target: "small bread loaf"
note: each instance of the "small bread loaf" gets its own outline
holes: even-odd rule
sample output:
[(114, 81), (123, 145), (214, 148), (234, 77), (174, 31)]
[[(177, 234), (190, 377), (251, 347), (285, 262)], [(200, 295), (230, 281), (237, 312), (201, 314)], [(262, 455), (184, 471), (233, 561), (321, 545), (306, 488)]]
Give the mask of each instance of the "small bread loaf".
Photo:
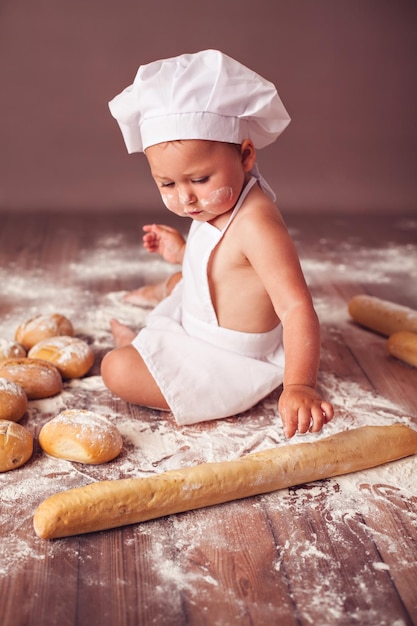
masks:
[(387, 341), (387, 349), (390, 354), (410, 365), (417, 367), (417, 333), (414, 333), (406, 331), (399, 331), (399, 332), (392, 334)]
[(68, 336), (57, 336), (42, 340), (29, 350), (28, 357), (42, 359), (53, 364), (58, 368), (63, 378), (79, 378), (85, 375), (91, 368), (94, 362), (94, 353), (88, 344), (79, 338)]
[(26, 394), (22, 387), (18, 384), (5, 378), (0, 378), (0, 420), (7, 420), (15, 422), (19, 421), (22, 418), (26, 411), (28, 402)]
[(121, 435), (117, 428), (107, 419), (90, 411), (84, 410), (71, 409), (62, 412), (43, 426), (39, 434), (39, 443), (45, 453), (51, 456), (77, 462), (88, 464), (99, 464), (108, 462), (118, 456), (122, 449), (123, 443)]
[(133, 478), (99, 482), (53, 495), (41, 503), (34, 515), (34, 528), (39, 537), (48, 539), (86, 533), (131, 524), (185, 511), (218, 504), (369, 468), (413, 454), (417, 451), (417, 432), (403, 425), (397, 424), (390, 426), (368, 426), (344, 432), (313, 442), (283, 446), (247, 455), (238, 460), (197, 465), (143, 478)]
[(348, 308), (349, 312), (354, 321), (374, 331), (383, 335), (388, 336), (396, 332), (404, 330), (417, 333), (417, 311), (407, 307), (374, 297), (365, 295), (356, 295), (349, 301)]
[(33, 451), (33, 438), (30, 432), (22, 426), (12, 421), (4, 420), (0, 422), (0, 472), (8, 471), (19, 467), (25, 463), (31, 456)]
[(23, 346), (15, 341), (6, 339), (0, 338), (0, 361), (5, 359), (14, 358), (22, 358), (26, 357), (26, 351)]
[(74, 330), (71, 321), (61, 314), (49, 314), (39, 315), (23, 323), (16, 329), (15, 340), (24, 346), (25, 349), (28, 350), (45, 338), (63, 335), (74, 336)]
[(52, 364), (42, 360), (25, 358), (23, 359), (10, 359), (0, 362), (0, 376), (13, 381), (20, 385), (24, 390), (29, 400), (46, 398), (57, 394), (62, 391), (62, 378), (57, 368)]

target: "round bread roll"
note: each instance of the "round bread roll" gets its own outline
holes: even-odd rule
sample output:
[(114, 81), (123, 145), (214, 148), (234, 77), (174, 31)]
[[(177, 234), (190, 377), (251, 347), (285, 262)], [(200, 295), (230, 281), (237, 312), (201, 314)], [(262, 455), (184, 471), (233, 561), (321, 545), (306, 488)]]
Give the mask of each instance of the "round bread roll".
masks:
[(22, 387), (18, 384), (5, 378), (0, 378), (0, 420), (7, 420), (15, 422), (19, 421), (23, 416), (26, 411), (28, 402), (26, 394)]
[(50, 456), (87, 464), (96, 464), (105, 463), (115, 458), (122, 450), (123, 442), (119, 430), (106, 418), (90, 411), (84, 410), (70, 409), (62, 412), (43, 426), (39, 434), (39, 443), (44, 452)]
[(63, 378), (79, 378), (85, 375), (91, 368), (94, 362), (94, 353), (88, 344), (79, 338), (68, 336), (58, 336), (45, 339), (41, 341), (31, 348), (28, 354), (28, 358), (36, 358), (45, 360), (55, 365), (60, 372)]
[(0, 338), (0, 361), (5, 359), (14, 358), (22, 358), (26, 357), (26, 351), (23, 346), (15, 341), (6, 339)]
[(50, 314), (39, 315), (21, 324), (17, 329), (15, 335), (15, 340), (24, 346), (28, 350), (40, 341), (46, 338), (63, 335), (74, 336), (74, 330), (71, 321), (61, 314), (56, 313)]
[(62, 378), (57, 368), (52, 364), (42, 360), (25, 358), (26, 359), (10, 359), (0, 362), (0, 376), (19, 384), (24, 390), (29, 400), (46, 398), (57, 394), (62, 391)]
[(25, 463), (31, 456), (33, 451), (33, 438), (30, 432), (22, 426), (12, 421), (4, 420), (0, 422), (0, 472), (8, 471), (19, 467)]

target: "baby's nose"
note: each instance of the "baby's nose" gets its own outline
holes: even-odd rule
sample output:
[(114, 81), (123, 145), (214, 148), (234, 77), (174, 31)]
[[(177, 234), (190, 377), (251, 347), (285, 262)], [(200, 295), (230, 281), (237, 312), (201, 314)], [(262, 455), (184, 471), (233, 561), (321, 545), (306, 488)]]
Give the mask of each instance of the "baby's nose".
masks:
[(179, 191), (179, 199), (182, 204), (190, 204), (196, 201), (196, 197), (192, 190), (187, 188), (181, 188)]

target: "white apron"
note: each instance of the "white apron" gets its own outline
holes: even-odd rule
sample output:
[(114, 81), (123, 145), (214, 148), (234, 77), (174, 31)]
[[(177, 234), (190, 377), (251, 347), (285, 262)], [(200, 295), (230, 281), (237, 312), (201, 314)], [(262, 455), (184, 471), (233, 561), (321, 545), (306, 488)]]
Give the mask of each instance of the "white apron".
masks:
[(284, 357), (281, 325), (266, 333), (249, 333), (231, 330), (219, 326), (210, 295), (207, 268), (210, 256), (239, 210), (256, 179), (252, 177), (242, 192), (225, 228), (220, 230), (208, 223), (195, 221), (191, 225), (182, 267), (183, 278), (169, 297), (162, 301), (148, 316), (146, 325), (131, 343), (139, 352), (162, 392), (178, 424), (182, 425), (228, 417), (249, 409), (282, 383), (284, 368)]

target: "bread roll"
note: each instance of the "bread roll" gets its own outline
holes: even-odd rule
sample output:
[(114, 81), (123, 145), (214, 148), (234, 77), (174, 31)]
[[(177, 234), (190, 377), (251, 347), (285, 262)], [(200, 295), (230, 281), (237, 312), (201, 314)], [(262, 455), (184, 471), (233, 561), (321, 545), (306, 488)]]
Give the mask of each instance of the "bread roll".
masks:
[(12, 421), (4, 420), (0, 422), (0, 472), (8, 471), (19, 467), (25, 463), (31, 456), (33, 451), (33, 438), (30, 432), (22, 426)]
[(15, 340), (24, 346), (28, 350), (40, 341), (46, 338), (63, 335), (74, 336), (74, 330), (71, 321), (61, 314), (49, 314), (39, 315), (23, 323), (16, 329)]
[(413, 454), (417, 451), (417, 432), (403, 425), (375, 427), (368, 426), (340, 433), (317, 441), (284, 446), (249, 455), (235, 461), (202, 464), (143, 478), (96, 482), (83, 487), (56, 494), (41, 503), (34, 515), (34, 528), (39, 537), (48, 539), (92, 532), (144, 521), (171, 514), (252, 496), (372, 467)]
[(85, 375), (91, 368), (94, 362), (94, 353), (87, 343), (79, 338), (68, 336), (58, 336), (45, 339), (36, 344), (29, 350), (28, 357), (42, 359), (55, 365), (60, 372), (63, 378), (79, 378)]
[(389, 336), (395, 332), (405, 330), (417, 333), (417, 311), (407, 307), (374, 297), (365, 295), (357, 295), (352, 298), (348, 305), (348, 309), (351, 316), (356, 322), (364, 326), (385, 336)]
[(400, 331), (390, 336), (387, 342), (387, 349), (390, 354), (410, 365), (417, 367), (417, 333), (414, 333), (406, 331)]
[(20, 385), (24, 390), (29, 400), (49, 397), (61, 392), (62, 388), (62, 378), (58, 370), (54, 365), (42, 360), (24, 358), (26, 359), (10, 359), (0, 362), (0, 376), (13, 381)]
[(0, 378), (0, 420), (7, 420), (15, 422), (19, 421), (22, 418), (26, 411), (28, 402), (26, 394), (22, 387), (18, 384), (5, 378)]
[(73, 409), (64, 411), (44, 425), (39, 434), (39, 443), (44, 452), (51, 456), (87, 464), (99, 464), (108, 462), (118, 456), (122, 449), (123, 443), (121, 435), (117, 428), (107, 419), (90, 411)]
[(23, 346), (15, 341), (10, 340), (6, 339), (0, 338), (0, 361), (5, 359), (14, 358), (22, 358), (26, 357), (26, 351)]

